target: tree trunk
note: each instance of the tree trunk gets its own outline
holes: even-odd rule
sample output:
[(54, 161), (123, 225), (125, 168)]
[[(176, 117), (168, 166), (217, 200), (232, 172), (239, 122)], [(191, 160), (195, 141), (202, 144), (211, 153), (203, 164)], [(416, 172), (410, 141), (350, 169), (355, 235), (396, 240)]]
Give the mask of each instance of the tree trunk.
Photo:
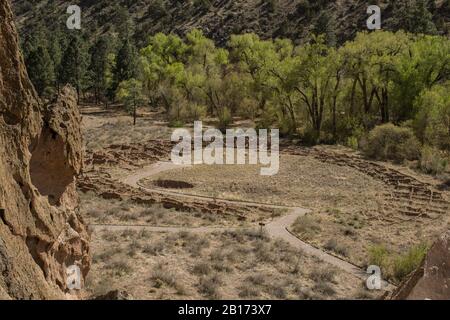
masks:
[(136, 125), (137, 111), (136, 101), (134, 101), (133, 106), (134, 106), (133, 111), (133, 123), (134, 127)]
[(333, 139), (335, 143), (337, 140), (337, 117), (336, 112), (337, 96), (334, 96), (333, 100), (332, 113), (332, 121)]
[(356, 78), (353, 82), (351, 93), (351, 98), (350, 111), (350, 115), (353, 117), (355, 113), (355, 97), (357, 81)]

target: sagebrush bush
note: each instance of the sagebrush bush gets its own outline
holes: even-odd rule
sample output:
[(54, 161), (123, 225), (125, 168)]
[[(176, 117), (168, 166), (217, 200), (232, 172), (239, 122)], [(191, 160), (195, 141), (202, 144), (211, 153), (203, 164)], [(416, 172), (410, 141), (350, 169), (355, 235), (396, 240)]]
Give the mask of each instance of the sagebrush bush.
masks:
[(400, 163), (406, 160), (418, 160), (420, 156), (420, 144), (413, 132), (410, 128), (396, 126), (392, 124), (384, 124), (374, 128), (362, 142), (361, 145), (362, 150), (367, 158), (379, 160), (391, 160)]
[(324, 247), (326, 250), (334, 252), (342, 256), (347, 257), (348, 255), (348, 251), (347, 247), (344, 246), (339, 244), (336, 239), (333, 238), (328, 240)]
[(302, 216), (297, 218), (297, 219), (292, 226), (292, 229), (294, 233), (298, 234), (306, 239), (308, 239), (315, 235), (315, 234), (321, 230), (319, 222), (316, 218), (306, 215), (307, 216)]

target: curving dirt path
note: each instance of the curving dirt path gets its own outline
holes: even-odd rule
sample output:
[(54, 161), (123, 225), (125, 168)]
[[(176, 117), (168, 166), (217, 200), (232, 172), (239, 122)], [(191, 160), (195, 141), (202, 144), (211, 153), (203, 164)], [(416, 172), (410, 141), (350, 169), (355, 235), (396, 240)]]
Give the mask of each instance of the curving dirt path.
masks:
[[(294, 247), (299, 249), (307, 254), (315, 257), (361, 279), (366, 280), (368, 276), (366, 272), (355, 265), (341, 259), (317, 248), (316, 248), (294, 236), (288, 229), (293, 224), (297, 218), (306, 214), (310, 210), (298, 207), (291, 207), (272, 205), (263, 203), (231, 200), (189, 194), (171, 190), (164, 190), (142, 186), (139, 182), (144, 179), (165, 171), (187, 167), (187, 166), (176, 165), (170, 162), (159, 162), (139, 169), (120, 181), (132, 187), (137, 188), (143, 192), (150, 192), (170, 196), (175, 196), (186, 199), (214, 201), (216, 203), (226, 203), (240, 205), (278, 209), (289, 209), (288, 214), (275, 219), (266, 225), (265, 229), (270, 237), (283, 239)], [(173, 232), (188, 231), (202, 233), (212, 233), (217, 231), (224, 230), (220, 227), (157, 227), (145, 225), (102, 225), (98, 224), (91, 226), (95, 229), (104, 229), (120, 231), (127, 230), (144, 230), (154, 232)], [(392, 290), (394, 286), (384, 281), (383, 286), (385, 290)]]

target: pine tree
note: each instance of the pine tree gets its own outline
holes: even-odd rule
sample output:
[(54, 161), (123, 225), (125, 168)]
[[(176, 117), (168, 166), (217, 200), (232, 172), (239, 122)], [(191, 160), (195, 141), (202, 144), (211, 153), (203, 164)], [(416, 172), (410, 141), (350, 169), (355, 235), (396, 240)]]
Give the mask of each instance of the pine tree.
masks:
[(124, 7), (117, 4), (116, 3), (114, 11), (116, 12), (116, 14), (114, 18), (114, 25), (119, 37), (119, 39), (128, 39), (132, 34), (133, 36), (135, 27), (130, 15), (128, 9)]
[[(410, 32), (430, 34), (437, 34), (437, 29), (433, 21), (433, 15), (428, 9), (432, 7), (429, 0), (416, 0), (416, 5), (415, 5), (413, 14), (416, 17), (413, 24), (413, 30)], [(430, 1), (434, 3), (434, 0)]]
[(113, 78), (113, 91), (115, 91), (120, 83), (127, 80), (134, 78), (136, 74), (137, 52), (130, 40), (126, 38), (123, 43), (117, 55)]
[(102, 36), (97, 40), (93, 46), (90, 51), (91, 57), (91, 62), (89, 68), (90, 73), (95, 96), (96, 104), (98, 104), (100, 97), (105, 95), (108, 87), (107, 78), (107, 73), (109, 69), (109, 63), (108, 56), (110, 52), (110, 42), (107, 36)]
[(335, 46), (337, 42), (335, 30), (336, 30), (336, 25), (335, 18), (334, 14), (330, 13), (327, 11), (323, 11), (319, 16), (313, 28), (313, 33), (316, 35), (321, 35), (321, 34), (325, 35), (325, 40), (327, 45), (331, 46)]
[(46, 88), (52, 86), (55, 78), (54, 66), (51, 58), (46, 48), (42, 44), (29, 53), (26, 62), (29, 76), (31, 80), (34, 85), (36, 90), (40, 96), (44, 95)]
[(393, 25), (395, 29), (401, 29), (413, 33), (436, 34), (437, 29), (434, 23), (432, 13), (428, 10), (432, 7), (429, 0), (396, 0), (393, 5)]
[(137, 108), (145, 101), (143, 93), (143, 87), (141, 82), (133, 78), (120, 83), (117, 90), (117, 95), (118, 99), (122, 102), (127, 110), (133, 117), (133, 125), (136, 125), (137, 112)]
[(87, 87), (87, 67), (89, 62), (87, 53), (86, 46), (83, 39), (79, 36), (73, 35), (70, 40), (68, 46), (63, 55), (61, 63), (61, 67), (59, 71), (60, 75), (60, 79), (63, 84), (67, 83), (72, 85), (76, 88), (78, 96), (78, 101), (79, 103), (82, 91)]
[(59, 92), (59, 87), (60, 89), (59, 82), (60, 84), (59, 77), (59, 71), (61, 67), (61, 62), (63, 53), (63, 49), (61, 44), (62, 34), (60, 31), (59, 31), (52, 33), (50, 36), (48, 47), (48, 52), (51, 58), (53, 63), (55, 76), (54, 77), (54, 85), (55, 89)]

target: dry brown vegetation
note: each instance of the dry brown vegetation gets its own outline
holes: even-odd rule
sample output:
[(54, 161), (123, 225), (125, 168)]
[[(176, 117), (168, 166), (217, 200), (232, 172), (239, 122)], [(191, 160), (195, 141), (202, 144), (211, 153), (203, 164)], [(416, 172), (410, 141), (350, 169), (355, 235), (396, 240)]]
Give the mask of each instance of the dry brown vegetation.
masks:
[(191, 227), (208, 226), (219, 226), (223, 227), (238, 226), (245, 226), (247, 221), (240, 221), (235, 217), (228, 215), (216, 215), (200, 212), (202, 211), (181, 211), (173, 209), (166, 209), (160, 204), (140, 204), (128, 199), (123, 200), (113, 199), (104, 199), (92, 192), (81, 193), (81, 210), (85, 215), (89, 224), (139, 225)]
[[(153, 233), (142, 231), (129, 231), (113, 232), (109, 230), (100, 231), (93, 235), (93, 246), (94, 254), (93, 267), (88, 280), (88, 294), (98, 295), (117, 288), (130, 292), (135, 298), (142, 299), (218, 299), (327, 299), (360, 297), (364, 289), (361, 281), (295, 249), (283, 241), (272, 241), (258, 230), (247, 229), (240, 231), (227, 231), (211, 234), (206, 237), (185, 231), (177, 233)], [(366, 291), (366, 297), (373, 297)]]
[(151, 139), (166, 139), (170, 137), (171, 131), (167, 126), (160, 113), (156, 112), (148, 112), (145, 110), (140, 110), (139, 116), (135, 127), (131, 125), (132, 120), (128, 114), (122, 109), (117, 109), (117, 105), (106, 110), (98, 107), (85, 106), (83, 109), (83, 132), (87, 150), (100, 150), (115, 144), (124, 145), (139, 142), (147, 141)]

